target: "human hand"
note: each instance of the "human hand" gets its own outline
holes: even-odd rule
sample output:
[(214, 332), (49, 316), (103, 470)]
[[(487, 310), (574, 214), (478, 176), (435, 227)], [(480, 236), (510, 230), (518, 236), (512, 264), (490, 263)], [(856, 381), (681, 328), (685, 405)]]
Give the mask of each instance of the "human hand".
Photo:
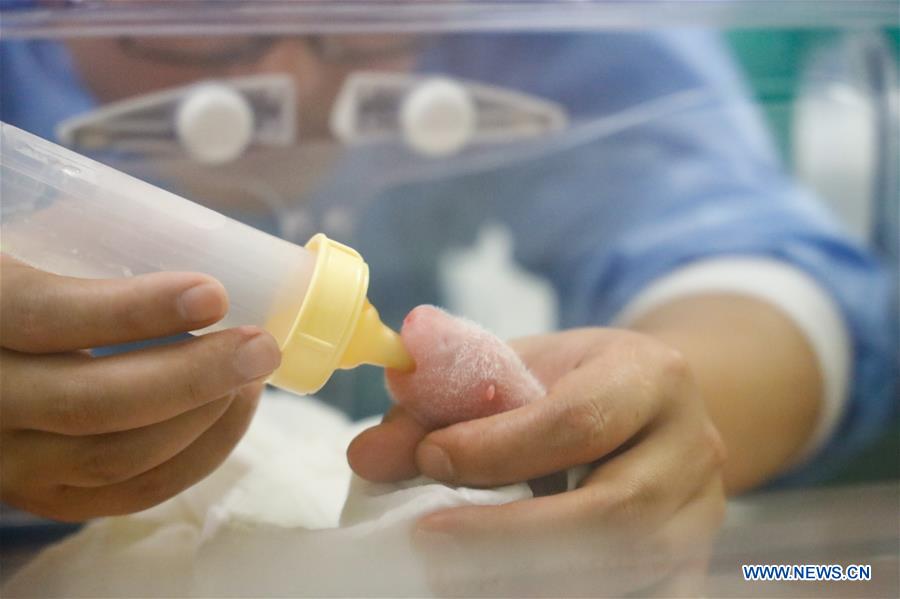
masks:
[(512, 345), (548, 391), (546, 396), (518, 409), (429, 432), (402, 407), (395, 407), (382, 423), (358, 436), (347, 453), (353, 469), (362, 477), (385, 482), (422, 474), (453, 485), (493, 486), (533, 479), (581, 464), (594, 464), (593, 470), (574, 491), (498, 506), (457, 508), (428, 515), (418, 522), (415, 536), (428, 557), (430, 575), (438, 591), (458, 595), (618, 595), (640, 589), (667, 595), (697, 593), (711, 543), (723, 516), (725, 502), (721, 472), (725, 447), (706, 413), (687, 364), (678, 353), (647, 335), (608, 329), (582, 329), (520, 340)]
[(4, 502), (46, 517), (71, 521), (140, 511), (163, 501), (204, 478), (225, 459), (248, 427), (265, 379), (280, 363), (279, 349), (271, 336), (256, 327), (242, 327), (209, 334), (175, 344), (106, 357), (91, 357), (87, 348), (153, 338), (199, 329), (220, 320), (228, 309), (225, 289), (209, 276), (189, 273), (155, 273), (126, 279), (94, 280), (63, 277), (41, 272), (3, 255), (0, 262), (0, 366), (2, 373), (0, 380), (0, 490)]

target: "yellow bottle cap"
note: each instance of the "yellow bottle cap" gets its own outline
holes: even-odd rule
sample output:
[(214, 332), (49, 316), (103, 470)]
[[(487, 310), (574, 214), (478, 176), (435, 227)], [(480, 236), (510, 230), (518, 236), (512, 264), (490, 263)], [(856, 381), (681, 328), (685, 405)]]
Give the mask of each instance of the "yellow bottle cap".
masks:
[(365, 363), (409, 371), (414, 365), (398, 334), (382, 323), (376, 310), (366, 299), (369, 277), (368, 266), (357, 251), (317, 233), (305, 247), (316, 254), (316, 264), (304, 300), (282, 347), (283, 359), (282, 364), (270, 380), (275, 385), (303, 393), (311, 393), (319, 390), (337, 368), (348, 369)]

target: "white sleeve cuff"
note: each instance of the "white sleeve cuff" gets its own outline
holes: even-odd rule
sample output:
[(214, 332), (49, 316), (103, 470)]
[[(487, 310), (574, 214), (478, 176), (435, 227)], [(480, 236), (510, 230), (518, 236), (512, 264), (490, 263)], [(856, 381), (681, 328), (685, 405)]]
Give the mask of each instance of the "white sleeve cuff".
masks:
[(615, 326), (626, 326), (660, 306), (682, 297), (706, 293), (729, 293), (749, 296), (768, 302), (789, 317), (806, 337), (817, 359), (822, 378), (823, 398), (818, 420), (811, 437), (792, 462), (796, 465), (812, 457), (831, 437), (840, 421), (847, 401), (851, 359), (850, 337), (838, 307), (828, 293), (811, 277), (799, 269), (774, 259), (734, 257), (724, 257), (697, 262), (673, 272), (652, 283), (638, 294), (619, 314), (614, 321)]

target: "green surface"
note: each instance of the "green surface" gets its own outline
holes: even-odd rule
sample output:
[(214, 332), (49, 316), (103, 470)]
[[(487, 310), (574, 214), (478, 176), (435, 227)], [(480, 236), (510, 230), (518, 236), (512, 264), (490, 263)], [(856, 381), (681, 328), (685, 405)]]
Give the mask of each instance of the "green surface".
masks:
[(767, 117), (774, 137), (784, 159), (789, 163), (791, 154), (791, 142), (790, 135), (793, 103), (809, 53), (815, 48), (834, 40), (837, 34), (826, 31), (751, 31), (735, 31), (726, 35), (727, 40), (738, 62), (742, 66), (753, 93)]
[[(743, 30), (726, 33), (726, 40), (744, 71), (752, 91), (768, 119), (772, 133), (785, 161), (790, 163), (792, 106), (810, 54), (818, 48), (838, 42), (842, 32), (831, 30)], [(893, 28), (881, 32), (888, 40), (894, 51), (895, 58), (900, 56), (900, 28)]]

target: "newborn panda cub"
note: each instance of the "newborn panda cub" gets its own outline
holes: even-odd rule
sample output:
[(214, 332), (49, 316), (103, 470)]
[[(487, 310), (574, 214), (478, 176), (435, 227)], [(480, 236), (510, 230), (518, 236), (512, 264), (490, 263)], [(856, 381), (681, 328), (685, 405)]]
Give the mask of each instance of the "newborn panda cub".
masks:
[(387, 386), (393, 398), (429, 430), (445, 427), (458, 422), (492, 415), (521, 406), (544, 395), (545, 389), (529, 371), (512, 348), (495, 336), (472, 322), (451, 315), (433, 306), (423, 305), (412, 310), (405, 319), (401, 331), (402, 340), (417, 365), (413, 372), (387, 371)]

